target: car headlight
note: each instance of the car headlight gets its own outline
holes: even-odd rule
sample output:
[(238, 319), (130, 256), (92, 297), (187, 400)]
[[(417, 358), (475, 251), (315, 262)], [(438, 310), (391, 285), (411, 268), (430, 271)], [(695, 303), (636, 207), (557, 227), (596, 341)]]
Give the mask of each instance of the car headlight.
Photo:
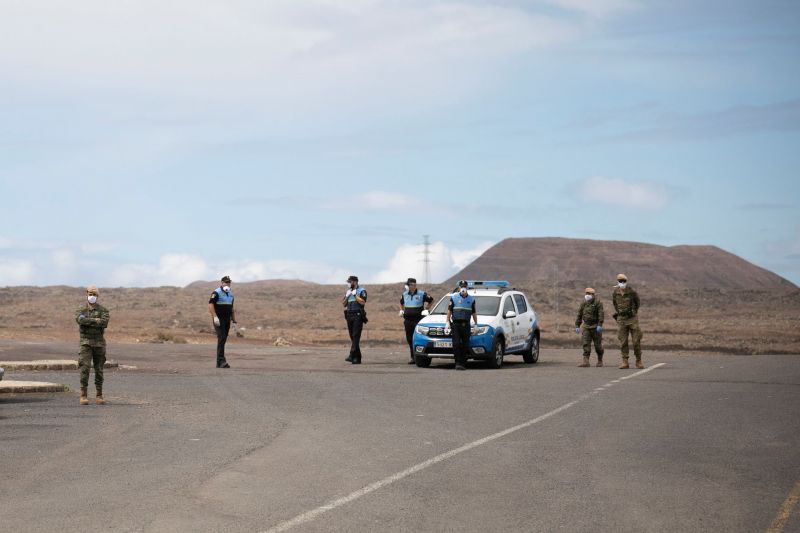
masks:
[(472, 328), (472, 334), (475, 335), (481, 335), (486, 334), (489, 328), (488, 326), (478, 326)]
[(418, 325), (416, 328), (416, 332), (422, 335), (428, 335), (430, 328), (426, 326)]

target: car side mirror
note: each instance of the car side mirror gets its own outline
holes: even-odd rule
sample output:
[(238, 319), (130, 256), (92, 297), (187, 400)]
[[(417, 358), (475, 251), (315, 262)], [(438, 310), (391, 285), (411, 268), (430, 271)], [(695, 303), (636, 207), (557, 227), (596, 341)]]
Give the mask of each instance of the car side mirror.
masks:
[(517, 313), (514, 311), (508, 311), (504, 313), (504, 318), (508, 319), (509, 318), (513, 318), (517, 316)]

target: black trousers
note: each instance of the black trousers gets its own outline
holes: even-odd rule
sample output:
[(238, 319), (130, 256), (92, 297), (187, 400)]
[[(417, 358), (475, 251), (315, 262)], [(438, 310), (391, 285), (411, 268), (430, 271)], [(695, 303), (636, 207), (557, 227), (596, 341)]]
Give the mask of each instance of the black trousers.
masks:
[(231, 320), (225, 318), (219, 317), (220, 322), (220, 326), (215, 326), (218, 341), (217, 344), (217, 355), (216, 366), (220, 367), (226, 364), (225, 351), (225, 345), (228, 337), (231, 324)]
[(469, 354), (470, 338), (471, 325), (469, 321), (452, 321), (452, 336), (454, 357), (456, 365), (465, 365)]
[(409, 346), (410, 352), (410, 358), (414, 361), (414, 357), (413, 338), (415, 329), (420, 320), (421, 320), (422, 316), (408, 316), (404, 317), (404, 324), (406, 339)]
[(346, 319), (349, 335), (351, 340), (350, 357), (355, 361), (360, 361), (362, 356), (360, 348), (360, 342), (363, 326), (363, 317), (361, 312), (348, 312), (346, 315)]

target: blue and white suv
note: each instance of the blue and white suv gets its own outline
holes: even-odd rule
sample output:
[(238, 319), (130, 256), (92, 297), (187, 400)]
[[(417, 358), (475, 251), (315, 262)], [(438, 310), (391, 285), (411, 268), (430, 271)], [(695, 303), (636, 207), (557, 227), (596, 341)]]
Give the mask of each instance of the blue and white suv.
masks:
[[(469, 358), (486, 360), (490, 368), (500, 368), (506, 355), (521, 355), (526, 363), (532, 364), (538, 362), (540, 333), (537, 317), (533, 307), (523, 293), (510, 287), (508, 281), (468, 281), (469, 293), (475, 297), (479, 325), (472, 327)], [(429, 367), (433, 358), (453, 358), (453, 347), (451, 334), (445, 334), (446, 316), (451, 294), (448, 294), (439, 301), (428, 316), (424, 317), (417, 326), (413, 338), (415, 361), (418, 367)]]

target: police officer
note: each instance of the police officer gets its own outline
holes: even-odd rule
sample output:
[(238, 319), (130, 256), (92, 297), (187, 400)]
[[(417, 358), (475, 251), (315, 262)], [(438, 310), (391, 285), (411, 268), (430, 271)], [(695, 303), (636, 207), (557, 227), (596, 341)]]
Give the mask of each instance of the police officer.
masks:
[(447, 329), (452, 331), (452, 339), (456, 370), (465, 370), (470, 347), (471, 323), (471, 318), (477, 327), (478, 321), (474, 296), (468, 294), (468, 283), (462, 279), (458, 284), (459, 292), (452, 294), (446, 318)]
[(639, 326), (638, 315), (640, 300), (637, 292), (631, 287), (627, 285), (627, 278), (625, 274), (618, 274), (617, 279), (617, 284), (612, 294), (615, 311), (614, 317), (618, 324), (618, 337), (620, 344), (622, 362), (619, 369), (629, 369), (629, 349), (628, 338), (630, 335), (636, 360), (636, 368), (643, 369), (641, 344), (642, 332)]
[(360, 348), (360, 341), (363, 325), (367, 322), (366, 317), (365, 305), (367, 300), (367, 291), (359, 286), (358, 276), (352, 275), (347, 279), (348, 289), (342, 301), (346, 321), (351, 344), (349, 355), (345, 360), (353, 364), (361, 364), (361, 360), (362, 356)]
[(225, 356), (225, 346), (229, 333), (231, 324), (236, 325), (236, 318), (234, 308), (234, 296), (231, 290), (231, 278), (227, 275), (222, 277), (220, 285), (212, 294), (209, 300), (208, 306), (208, 310), (212, 318), (215, 331), (217, 335), (217, 347), (216, 368), (230, 368)]
[(596, 291), (590, 287), (585, 289), (584, 299), (579, 308), (575, 324), (576, 332), (582, 336), (583, 360), (579, 367), (589, 367), (591, 347), (593, 342), (597, 358), (596, 367), (602, 367), (604, 350), (602, 344), (602, 337), (604, 317), (603, 304), (596, 299)]
[(400, 300), (400, 307), (399, 316), (404, 317), (404, 324), (406, 339), (410, 349), (410, 359), (409, 364), (415, 364), (415, 359), (413, 344), (413, 339), (414, 331), (417, 325), (422, 318), (423, 310), (430, 308), (433, 298), (424, 291), (418, 290), (416, 279), (411, 277), (407, 280), (405, 289)]
[(106, 360), (106, 343), (104, 337), (104, 331), (108, 324), (110, 316), (106, 308), (97, 303), (99, 292), (97, 286), (91, 285), (87, 288), (87, 303), (76, 311), (76, 321), (80, 327), (80, 346), (79, 359), (81, 392), (80, 405), (88, 405), (88, 384), (91, 366), (95, 370), (96, 402), (99, 406), (105, 404), (102, 391), (104, 379), (104, 367)]

